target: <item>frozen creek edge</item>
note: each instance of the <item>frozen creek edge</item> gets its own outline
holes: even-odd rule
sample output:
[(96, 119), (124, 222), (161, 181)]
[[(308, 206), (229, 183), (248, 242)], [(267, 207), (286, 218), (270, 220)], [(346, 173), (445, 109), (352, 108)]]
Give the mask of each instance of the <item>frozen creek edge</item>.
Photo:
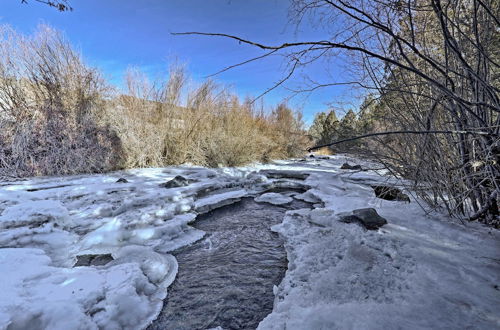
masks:
[[(188, 225), (196, 216), (192, 209), (206, 210), (253, 193), (256, 186), (269, 184), (269, 180), (254, 171), (264, 168), (302, 171), (312, 173), (304, 183), (312, 188), (302, 197), (323, 201), (325, 208), (313, 211), (292, 212), (274, 229), (285, 238), (289, 267), (284, 280), (275, 290), (276, 297), (274, 310), (258, 327), (264, 329), (295, 328), (299, 329), (336, 328), (397, 328), (403, 325), (411, 328), (440, 327), (462, 327), (469, 324), (477, 328), (499, 327), (499, 315), (491, 306), (498, 305), (498, 262), (498, 234), (475, 224), (465, 229), (440, 214), (428, 216), (413, 203), (403, 204), (375, 199), (366, 184), (388, 181), (387, 177), (371, 172), (352, 174), (339, 170), (344, 158), (332, 158), (304, 163), (284, 162), (273, 165), (248, 168), (215, 170), (191, 167), (138, 170), (87, 177), (34, 179), (0, 186), (0, 238), (3, 288), (7, 298), (0, 304), (0, 327), (28, 326), (35, 321), (47, 328), (132, 328), (145, 327), (161, 309), (163, 291), (175, 277), (177, 263), (167, 256), (168, 252), (201, 238), (204, 234)], [(390, 223), (377, 232), (367, 232), (355, 225), (336, 222), (336, 214), (364, 207), (375, 207)], [(84, 253), (112, 253), (116, 260), (111, 264), (100, 267), (81, 267), (70, 269), (75, 256)], [(157, 185), (179, 174), (198, 182), (182, 188), (160, 189)], [(217, 188), (222, 193), (200, 197), (196, 195), (201, 191)], [(49, 211), (25, 214), (31, 207), (42, 211), (44, 202), (61, 204), (46, 205)], [(292, 181), (275, 179), (276, 184), (294, 186)], [(58, 186), (63, 182), (69, 185), (30, 192), (26, 190)], [(115, 183), (121, 175), (128, 179), (128, 184)]]

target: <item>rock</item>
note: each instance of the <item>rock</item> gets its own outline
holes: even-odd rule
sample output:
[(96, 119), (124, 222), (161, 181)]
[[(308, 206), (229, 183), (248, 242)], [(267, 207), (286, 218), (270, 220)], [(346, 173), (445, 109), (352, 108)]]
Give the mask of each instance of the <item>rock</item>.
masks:
[(351, 165), (347, 163), (344, 163), (341, 167), (340, 169), (355, 170), (362, 170), (362, 169), (361, 165)]
[(268, 169), (270, 170), (261, 170), (257, 173), (264, 175), (269, 178), (276, 179), (291, 179), (304, 180), (308, 178), (309, 174), (298, 171), (286, 170), (272, 170)]
[(409, 203), (410, 203), (410, 199), (408, 195), (404, 194), (400, 189), (392, 187), (384, 186), (371, 186), (374, 190), (376, 197), (387, 200), (394, 201), (405, 201)]
[(171, 180), (165, 183), (160, 184), (160, 187), (165, 188), (170, 188), (183, 187), (189, 185), (189, 180), (179, 175), (178, 175)]
[(120, 178), (115, 182), (118, 183), (128, 183), (128, 180), (122, 177)]
[(352, 212), (352, 214), (341, 216), (340, 221), (347, 223), (359, 223), (364, 227), (369, 230), (376, 230), (387, 223), (387, 220), (378, 214), (375, 209), (371, 208), (365, 208), (361, 209), (357, 209)]
[(346, 223), (360, 223), (360, 219), (358, 217), (351, 214), (346, 215), (342, 214), (339, 214), (340, 218), (339, 217), (339, 221)]
[(105, 265), (110, 262), (114, 260), (114, 258), (110, 255), (112, 254), (87, 254), (85, 255), (78, 255), (77, 257), (77, 261), (73, 267), (86, 266), (100, 266)]

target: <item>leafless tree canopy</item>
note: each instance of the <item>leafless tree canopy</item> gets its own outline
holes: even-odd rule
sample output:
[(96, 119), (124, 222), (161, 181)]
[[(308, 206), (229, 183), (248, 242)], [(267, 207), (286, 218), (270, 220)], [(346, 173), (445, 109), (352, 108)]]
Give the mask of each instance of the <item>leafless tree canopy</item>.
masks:
[[(500, 101), (499, 97), (500, 79), (500, 29), (499, 12), (500, 2), (491, 0), (352, 0), (293, 0), (289, 17), (297, 24), (312, 24), (325, 33), (321, 40), (300, 40), (276, 45), (264, 44), (229, 34), (188, 32), (182, 34), (197, 34), (230, 38), (266, 51), (261, 57), (277, 53), (284, 55), (288, 62), (289, 71), (277, 85), (281, 84), (299, 69), (329, 57), (350, 57), (354, 68), (353, 79), (348, 82), (317, 82), (305, 87), (303, 92), (339, 84), (352, 84), (366, 89), (372, 101), (357, 115), (363, 118), (363, 134), (370, 134), (370, 141), (363, 144), (365, 152), (381, 160), (394, 172), (414, 181), (414, 190), (431, 205), (447, 208), (451, 215), (465, 216), (472, 220), (478, 219), (494, 225), (499, 225), (500, 153)], [(397, 135), (386, 132), (397, 131)]]

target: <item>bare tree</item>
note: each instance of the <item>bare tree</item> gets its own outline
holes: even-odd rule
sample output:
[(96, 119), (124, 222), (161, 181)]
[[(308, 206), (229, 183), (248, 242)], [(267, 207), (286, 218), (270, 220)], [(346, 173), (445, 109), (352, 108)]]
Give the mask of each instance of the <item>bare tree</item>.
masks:
[(499, 226), (499, 209), (500, 171), (499, 162), (500, 146), (499, 49), (500, 45), (499, 2), (487, 0), (352, 0), (292, 0), (291, 17), (298, 24), (307, 20), (332, 32), (320, 40), (304, 40), (272, 45), (245, 39), (231, 34), (190, 32), (180, 33), (223, 37), (262, 49), (265, 54), (240, 64), (275, 54), (281, 54), (288, 60), (288, 72), (271, 89), (281, 85), (299, 69), (329, 57), (343, 56), (353, 58), (361, 71), (351, 82), (317, 82), (311, 78), (312, 86), (303, 89), (307, 91), (339, 84), (352, 84), (364, 88), (377, 95), (381, 117), (386, 119), (379, 128), (397, 131), (397, 135), (390, 134), (373, 139), (380, 142), (374, 154), (394, 172), (414, 180), (414, 189), (431, 205), (446, 207), (452, 215), (466, 216), (471, 220), (478, 219)]

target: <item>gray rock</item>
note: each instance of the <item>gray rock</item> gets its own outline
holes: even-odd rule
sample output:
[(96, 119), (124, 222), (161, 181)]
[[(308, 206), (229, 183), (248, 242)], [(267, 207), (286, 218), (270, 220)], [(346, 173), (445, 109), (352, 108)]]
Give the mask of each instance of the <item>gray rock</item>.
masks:
[(86, 266), (100, 266), (105, 265), (110, 262), (114, 260), (114, 258), (110, 255), (112, 254), (87, 254), (85, 255), (78, 255), (77, 257), (77, 261), (73, 267)]
[(360, 223), (360, 219), (358, 217), (351, 214), (349, 215), (339, 215), (340, 217), (339, 221), (346, 223)]
[(351, 165), (347, 163), (344, 163), (341, 167), (341, 169), (354, 170), (362, 170), (362, 169), (361, 165)]
[(369, 230), (376, 230), (387, 223), (387, 220), (378, 214), (375, 209), (371, 208), (365, 208), (361, 209), (357, 209), (352, 212), (352, 214), (341, 216), (340, 221), (347, 223), (359, 223), (364, 227)]
[(400, 189), (392, 187), (386, 186), (371, 186), (374, 190), (376, 197), (386, 200), (395, 201), (404, 201), (410, 203), (410, 199), (408, 195), (404, 194)]
[(120, 178), (115, 182), (118, 183), (128, 183), (128, 180), (122, 177)]
[(160, 184), (160, 187), (165, 188), (170, 188), (183, 187), (189, 185), (190, 181), (190, 180), (187, 179), (179, 175), (178, 175), (171, 180), (165, 183)]

